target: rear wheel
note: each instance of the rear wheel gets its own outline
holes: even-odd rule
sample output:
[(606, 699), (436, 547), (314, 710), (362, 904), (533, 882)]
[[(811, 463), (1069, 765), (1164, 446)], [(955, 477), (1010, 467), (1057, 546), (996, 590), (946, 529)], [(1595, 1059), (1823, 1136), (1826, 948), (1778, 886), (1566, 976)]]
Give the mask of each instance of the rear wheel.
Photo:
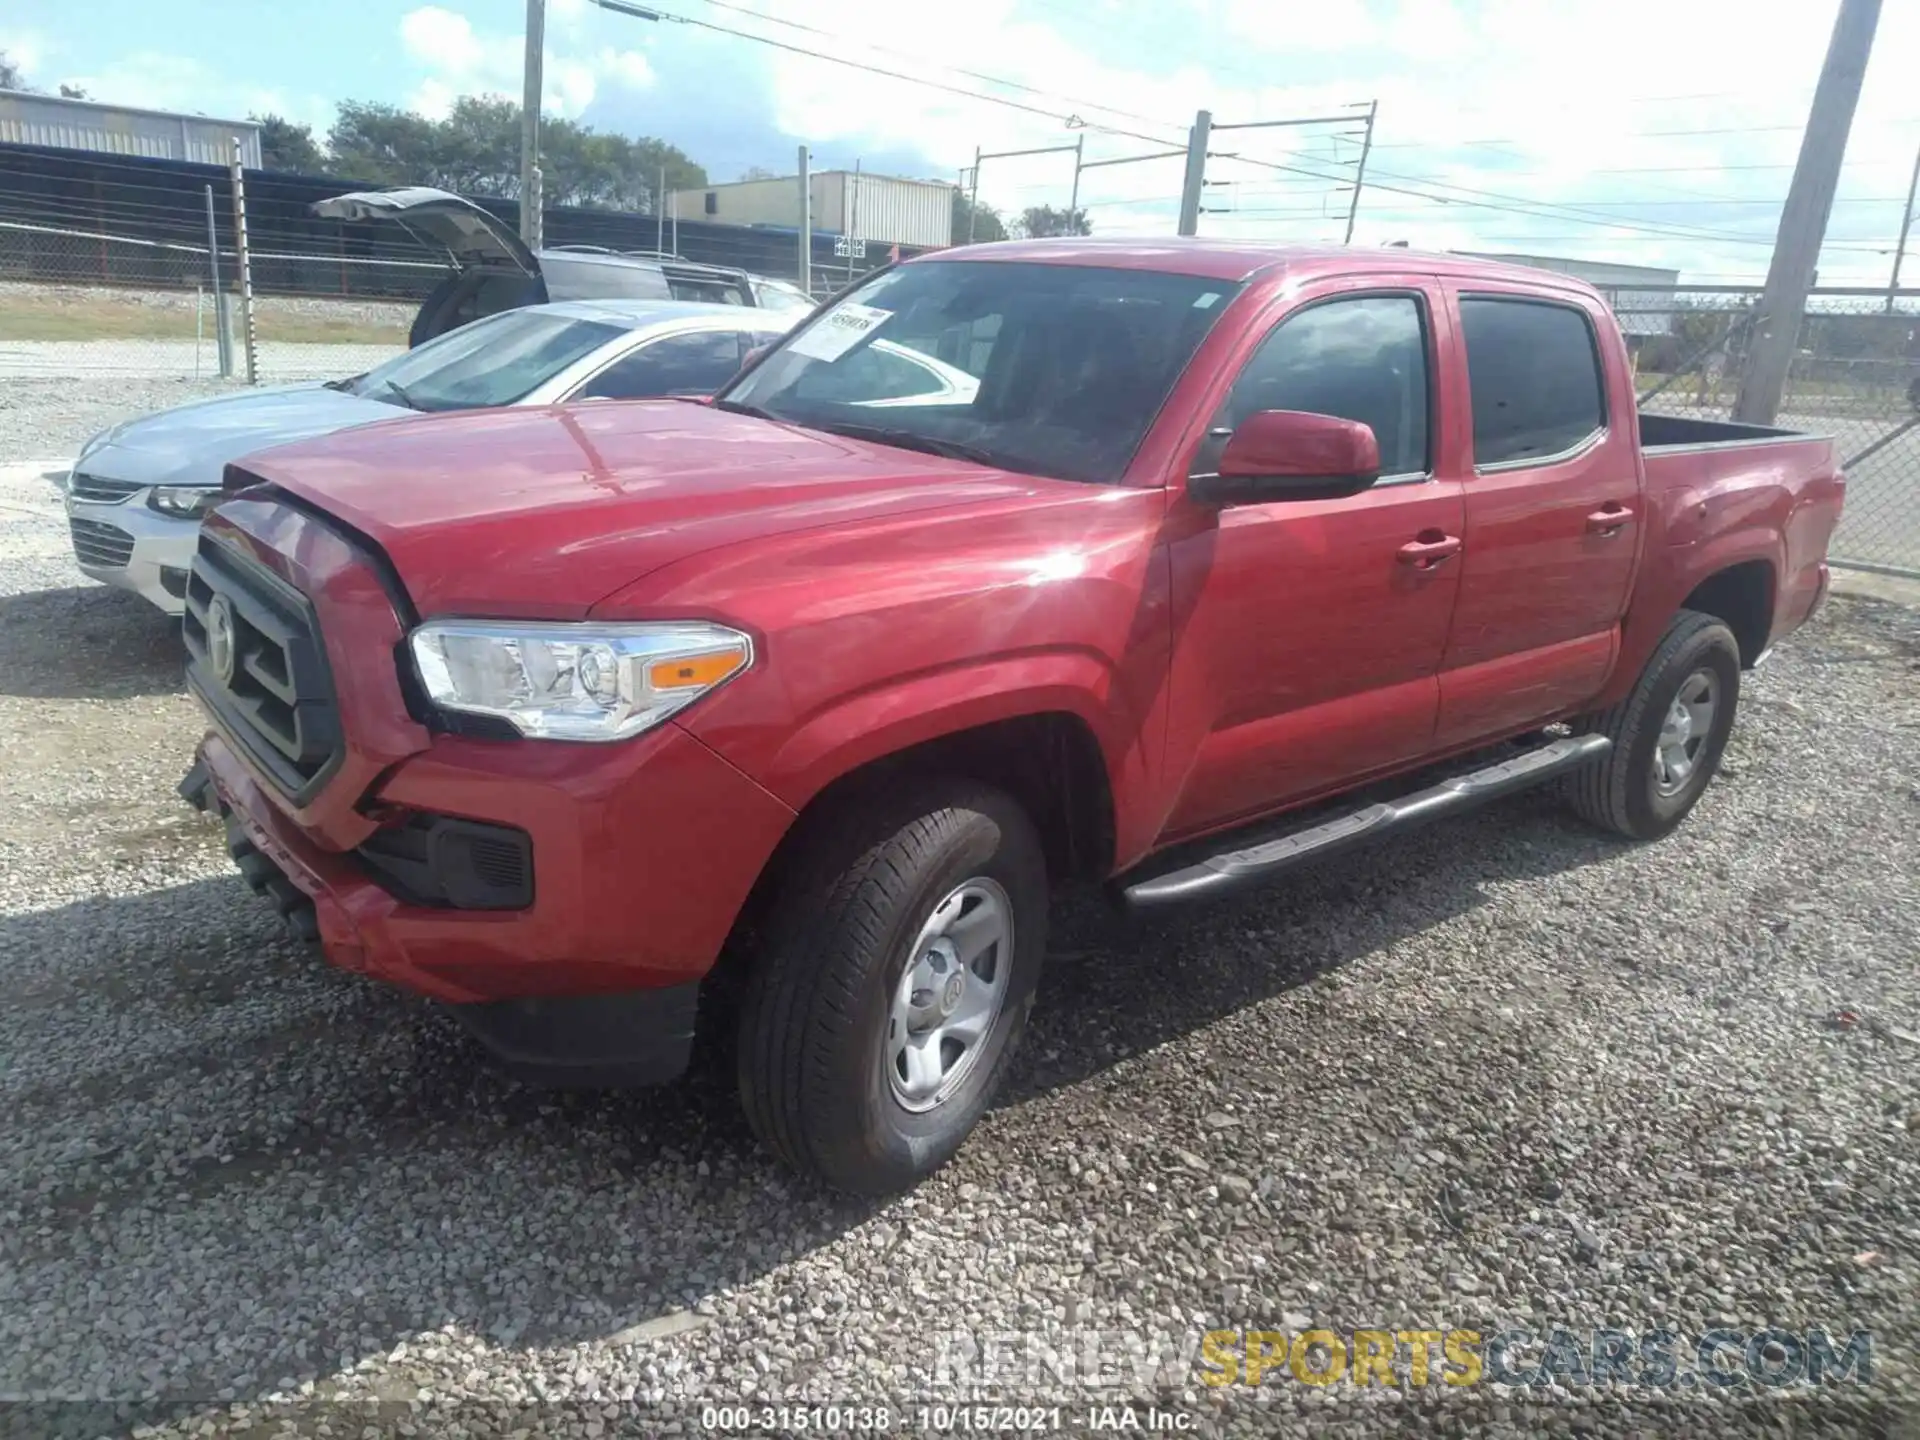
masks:
[(1602, 760), (1568, 778), (1567, 793), (1575, 811), (1591, 823), (1635, 839), (1654, 839), (1674, 829), (1693, 808), (1717, 769), (1735, 717), (1741, 675), (1738, 643), (1724, 622), (1699, 612), (1682, 611), (1675, 617), (1630, 694), (1617, 705), (1577, 722), (1576, 731), (1608, 735), (1614, 746)]
[(802, 839), (804, 859), (783, 884), (764, 928), (741, 1019), (738, 1078), (747, 1118), (765, 1143), (795, 1168), (840, 1189), (879, 1195), (911, 1185), (949, 1160), (986, 1109), (1007, 1068), (1031, 1004), (1045, 946), (1047, 892), (1044, 854), (1032, 825), (1015, 801), (997, 790), (963, 781), (928, 781), (891, 796), (855, 802), (820, 818)]

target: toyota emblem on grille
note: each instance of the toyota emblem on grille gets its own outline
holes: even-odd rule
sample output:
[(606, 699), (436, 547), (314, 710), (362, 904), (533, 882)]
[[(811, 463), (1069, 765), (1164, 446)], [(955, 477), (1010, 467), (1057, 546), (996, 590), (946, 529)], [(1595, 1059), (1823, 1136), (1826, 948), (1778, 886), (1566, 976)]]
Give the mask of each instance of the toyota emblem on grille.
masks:
[(234, 624), (231, 606), (225, 596), (216, 594), (208, 605), (206, 627), (208, 660), (212, 670), (223, 686), (231, 687), (234, 678), (236, 655)]

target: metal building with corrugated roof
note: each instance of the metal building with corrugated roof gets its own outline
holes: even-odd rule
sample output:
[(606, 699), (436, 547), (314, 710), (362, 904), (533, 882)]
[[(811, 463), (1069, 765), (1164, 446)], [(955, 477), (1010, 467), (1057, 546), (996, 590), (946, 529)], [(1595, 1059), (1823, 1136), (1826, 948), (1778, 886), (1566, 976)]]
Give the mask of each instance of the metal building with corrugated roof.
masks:
[(262, 166), (260, 127), (256, 122), (157, 110), (10, 90), (0, 90), (0, 143), (27, 145), (221, 165), (231, 164), (233, 139), (240, 139), (242, 165), (255, 170)]

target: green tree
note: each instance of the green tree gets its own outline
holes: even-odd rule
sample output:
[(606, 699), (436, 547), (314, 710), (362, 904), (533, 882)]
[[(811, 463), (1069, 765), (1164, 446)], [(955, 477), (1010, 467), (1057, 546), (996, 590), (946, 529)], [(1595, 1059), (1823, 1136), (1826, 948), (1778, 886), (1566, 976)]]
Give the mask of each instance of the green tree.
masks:
[(335, 174), (378, 185), (438, 184), (436, 123), (392, 105), (344, 100), (339, 106), (326, 143)]
[[(328, 140), (336, 173), (379, 183), (426, 185), (472, 196), (518, 198), (520, 185), (521, 106), (501, 97), (468, 97), (459, 99), (448, 116), (438, 122), (392, 106), (361, 102), (343, 102)], [(652, 213), (663, 168), (668, 189), (702, 187), (708, 182), (705, 170), (677, 148), (653, 138), (633, 138), (594, 130), (569, 119), (545, 118), (541, 126), (542, 199), (545, 206), (578, 206)]]
[(309, 125), (296, 123), (273, 113), (250, 115), (261, 128), (262, 165), (264, 169), (310, 175), (327, 173), (328, 160), (315, 138)]
[(24, 70), (6, 51), (0, 49), (0, 89), (31, 92), (33, 88), (28, 82)]
[(62, 98), (77, 100), (86, 100), (91, 98), (85, 88), (80, 86), (62, 82), (57, 87), (58, 95)]
[(952, 244), (1006, 240), (1008, 231), (999, 211), (990, 205), (972, 203), (964, 190), (956, 187), (953, 193)]
[(1044, 238), (1058, 236), (1083, 236), (1092, 234), (1092, 228), (1084, 209), (1068, 209), (1049, 206), (1026, 207), (1017, 225), (1018, 233), (1028, 238)]

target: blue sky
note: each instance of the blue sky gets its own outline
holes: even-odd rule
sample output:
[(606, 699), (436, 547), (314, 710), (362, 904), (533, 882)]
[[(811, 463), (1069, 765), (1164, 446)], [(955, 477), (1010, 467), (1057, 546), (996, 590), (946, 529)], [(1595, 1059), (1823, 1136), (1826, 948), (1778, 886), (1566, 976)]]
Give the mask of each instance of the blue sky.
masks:
[[(1763, 8), (1728, 0), (1196, 0), (1184, 3), (1030, 0), (659, 0), (663, 10), (1014, 101), (998, 104), (889, 79), (684, 24), (647, 22), (602, 12), (582, 0), (550, 0), (547, 106), (599, 127), (672, 140), (724, 180), (754, 165), (787, 172), (801, 139), (814, 146), (815, 164), (952, 179), (979, 146), (991, 151), (1085, 140), (1090, 160), (1177, 144), (1198, 106), (1225, 122), (1324, 113), (1355, 101), (1379, 100), (1380, 120), (1356, 240), (1573, 255), (1676, 268), (1696, 283), (1760, 278), (1831, 22), (1831, 0)], [(271, 108), (325, 129), (336, 100), (352, 97), (441, 109), (460, 93), (517, 92), (523, 0), (85, 0), (13, 0), (0, 24), (0, 41), (42, 86), (77, 81), (97, 98), (230, 115)], [(1821, 267), (1821, 281), (1870, 283), (1885, 276), (1920, 128), (1920, 4), (1888, 2)], [(1247, 158), (1213, 162), (1204, 231), (1288, 240), (1339, 239), (1354, 141), (1337, 127), (1243, 132), (1215, 144)], [(1180, 180), (1177, 160), (1089, 171), (1080, 192), (1099, 231), (1167, 233)], [(1066, 201), (1071, 159), (1046, 156), (987, 162), (982, 197), (1007, 208)]]

